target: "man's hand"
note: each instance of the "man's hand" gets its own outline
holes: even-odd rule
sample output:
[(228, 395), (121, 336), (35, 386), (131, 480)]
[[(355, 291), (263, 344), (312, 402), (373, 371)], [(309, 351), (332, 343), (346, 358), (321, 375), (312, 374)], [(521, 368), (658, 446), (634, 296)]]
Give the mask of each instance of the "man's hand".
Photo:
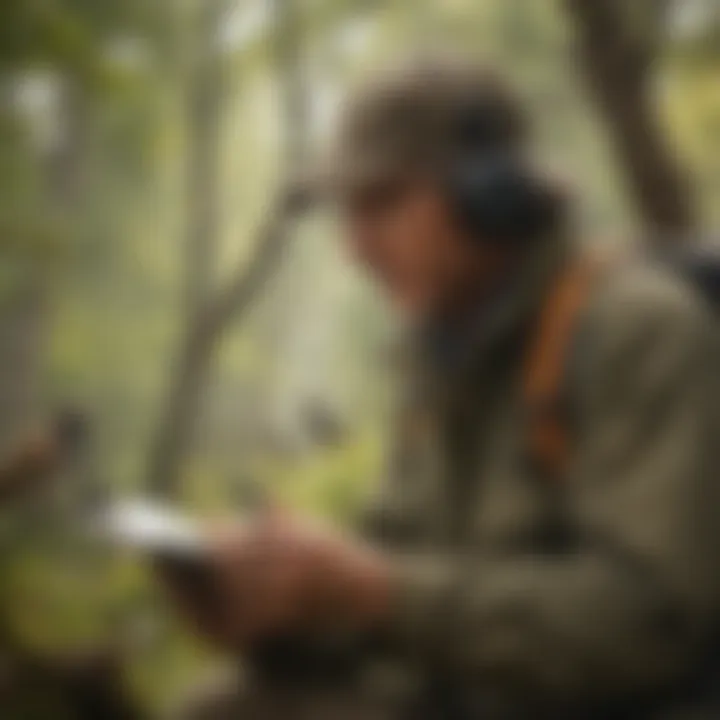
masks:
[(249, 526), (232, 526), (214, 535), (211, 542), (211, 567), (206, 579), (213, 586), (206, 592), (191, 592), (168, 573), (161, 572), (181, 609), (205, 637), (215, 644), (233, 650), (241, 649), (263, 639), (288, 633), (321, 631), (326, 628), (344, 628), (357, 631), (373, 628), (382, 623), (391, 603), (390, 571), (385, 561), (368, 547), (350, 541), (331, 531), (276, 513), (271, 513)]

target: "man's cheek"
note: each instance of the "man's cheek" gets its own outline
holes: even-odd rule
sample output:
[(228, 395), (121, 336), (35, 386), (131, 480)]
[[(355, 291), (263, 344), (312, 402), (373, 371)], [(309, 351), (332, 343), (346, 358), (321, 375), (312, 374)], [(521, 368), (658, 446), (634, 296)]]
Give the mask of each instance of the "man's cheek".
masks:
[(431, 301), (427, 286), (421, 274), (409, 272), (407, 267), (405, 272), (399, 272), (395, 275), (392, 283), (393, 293), (397, 303), (402, 311), (409, 313), (413, 315), (423, 314)]

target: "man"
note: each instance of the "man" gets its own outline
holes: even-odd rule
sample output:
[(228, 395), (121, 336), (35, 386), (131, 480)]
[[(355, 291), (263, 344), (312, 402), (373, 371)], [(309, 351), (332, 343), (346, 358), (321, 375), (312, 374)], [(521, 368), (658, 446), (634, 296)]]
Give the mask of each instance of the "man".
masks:
[[(328, 648), (355, 648), (355, 671), (319, 689), (308, 678), (293, 686), (261, 671), (266, 703), (236, 706), (233, 717), (281, 717), (455, 718), (716, 717), (711, 684), (705, 679), (717, 604), (717, 509), (715, 383), (717, 360), (713, 320), (691, 287), (652, 266), (626, 263), (587, 275), (582, 292), (568, 292), (572, 313), (550, 299), (581, 262), (560, 195), (529, 161), (525, 120), (508, 90), (469, 60), (436, 56), (401, 66), (362, 88), (345, 109), (325, 183), (339, 207), (353, 254), (378, 280), (415, 329), (404, 376), (407, 386), (391, 470), (367, 525), (372, 545), (322, 530), (280, 511), (215, 539), (215, 594), (200, 600), (170, 583), (205, 636), (250, 658), (249, 669), (263, 668), (268, 638), (295, 637)], [(532, 446), (528, 383), (553, 375), (552, 362), (538, 361), (535, 346), (554, 335), (566, 421), (573, 431), (550, 468)], [(577, 325), (561, 343), (558, 326)]]

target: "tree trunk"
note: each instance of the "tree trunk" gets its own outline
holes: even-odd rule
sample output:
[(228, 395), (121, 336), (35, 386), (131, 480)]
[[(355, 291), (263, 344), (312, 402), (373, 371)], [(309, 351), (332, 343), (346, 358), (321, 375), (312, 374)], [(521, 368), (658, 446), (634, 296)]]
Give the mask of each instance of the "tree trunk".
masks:
[[(0, 303), (0, 455), (17, 439), (15, 435), (37, 420), (42, 410), (41, 393), (43, 366), (52, 308), (46, 268), (28, 260), (29, 255), (19, 264)], [(63, 77), (58, 80), (58, 136), (53, 146), (37, 153), (36, 159), (42, 180), (41, 191), (36, 201), (42, 216), (54, 219), (69, 216), (74, 222), (81, 211), (89, 107), (83, 87), (73, 78)], [(23, 82), (11, 74), (2, 80), (0, 91), (0, 115), (9, 118), (15, 114), (14, 99), (15, 83)], [(10, 222), (10, 231), (19, 233), (15, 238), (5, 238), (10, 246), (14, 243), (22, 254), (24, 237), (33, 235), (33, 218), (23, 218), (17, 228)]]
[(658, 243), (689, 237), (696, 225), (691, 189), (660, 123), (652, 92), (653, 78), (651, 71), (658, 39), (645, 37), (628, 20), (628, 3), (623, 0), (564, 0), (577, 35), (576, 56), (588, 89), (610, 131), (610, 135), (633, 202), (644, 225)]
[(206, 0), (200, 4), (196, 49), (190, 71), (186, 104), (188, 123), (188, 163), (186, 173), (186, 206), (188, 210), (185, 244), (185, 310), (188, 327), (192, 328), (202, 310), (212, 286), (217, 252), (219, 213), (219, 166), (221, 123), (225, 85), (225, 70), (218, 34), (228, 9), (228, 0)]
[(37, 280), (32, 279), (0, 308), (0, 362), (2, 366), (0, 377), (0, 456), (8, 450), (8, 445), (16, 440), (16, 434), (35, 420), (40, 407), (40, 394), (39, 390), (44, 341), (46, 336), (47, 316), (47, 304), (44, 290)]
[(215, 266), (218, 229), (219, 165), (220, 128), (224, 90), (224, 72), (222, 50), (218, 42), (218, 33), (228, 7), (228, 0), (207, 0), (198, 5), (193, 49), (185, 101), (187, 118), (188, 154), (186, 173), (186, 226), (184, 242), (184, 290), (183, 305), (184, 327), (176, 366), (173, 370), (169, 394), (163, 410), (157, 437), (151, 450), (149, 483), (152, 489), (161, 494), (169, 493), (179, 471), (183, 448), (190, 443), (194, 418), (199, 410), (199, 398), (204, 374), (203, 347), (197, 344), (195, 336), (212, 285)]
[[(214, 250), (210, 253), (206, 238), (208, 228), (216, 235), (216, 214), (212, 204), (217, 196), (217, 166), (207, 160), (207, 152), (217, 152), (217, 134), (212, 145), (206, 140), (191, 153), (206, 173), (213, 172), (213, 180), (193, 178), (190, 185), (201, 194), (196, 207), (196, 221), (191, 225), (188, 257), (188, 325), (155, 442), (151, 450), (148, 484), (154, 494), (165, 497), (173, 496), (178, 493), (182, 465), (192, 441), (207, 379), (211, 369), (217, 343), (231, 321), (239, 321), (247, 312), (282, 256), (282, 250), (289, 238), (288, 210), (282, 197), (279, 205), (272, 205), (258, 235), (255, 252), (249, 263), (239, 268), (226, 286), (211, 292)], [(280, 76), (279, 80), (286, 133), (284, 155), (285, 169), (290, 177), (303, 158), (305, 138), (305, 93), (300, 81), (298, 55), (299, 28), (294, 13), (294, 4), (286, 0), (277, 4), (277, 57)], [(206, 116), (196, 116), (196, 130), (207, 132), (211, 126), (218, 130), (221, 92), (217, 89), (213, 106), (214, 120), (211, 124)], [(217, 75), (221, 72), (219, 62), (206, 65)], [(189, 173), (196, 173), (191, 165)]]

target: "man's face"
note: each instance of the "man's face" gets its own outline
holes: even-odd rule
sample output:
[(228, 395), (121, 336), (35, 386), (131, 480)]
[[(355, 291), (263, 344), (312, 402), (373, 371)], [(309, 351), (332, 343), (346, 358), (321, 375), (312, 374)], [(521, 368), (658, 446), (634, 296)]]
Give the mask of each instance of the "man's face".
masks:
[(430, 182), (415, 181), (393, 189), (379, 189), (347, 199), (343, 206), (343, 217), (352, 253), (378, 280), (401, 310), (414, 319), (421, 319), (435, 313), (466, 291), (471, 283), (481, 284), (492, 260), (476, 243), (472, 243), (457, 226), (450, 208), (438, 188)]

